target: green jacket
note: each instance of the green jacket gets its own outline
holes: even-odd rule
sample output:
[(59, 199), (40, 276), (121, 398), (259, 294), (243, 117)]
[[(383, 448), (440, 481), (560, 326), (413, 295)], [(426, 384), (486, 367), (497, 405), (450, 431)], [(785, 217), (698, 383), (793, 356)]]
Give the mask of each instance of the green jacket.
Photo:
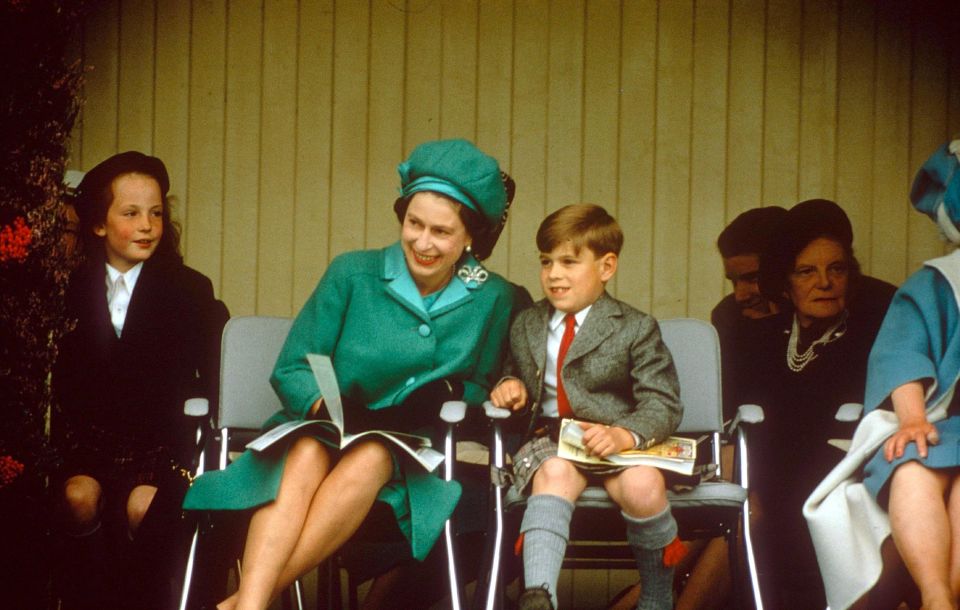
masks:
[[(375, 410), (397, 406), (416, 389), (439, 378), (464, 382), (464, 400), (473, 405), (485, 400), (499, 372), (514, 299), (514, 287), (494, 272), (483, 283), (455, 276), (427, 309), (409, 274), (399, 242), (383, 250), (349, 252), (334, 259), (296, 319), (279, 356), (271, 381), (285, 408), (266, 421), (265, 428), (294, 419), (302, 419), (320, 394), (304, 354), (311, 353), (330, 354), (342, 395)], [(398, 476), (381, 490), (379, 499), (391, 505), (415, 557), (422, 559), (432, 547), (458, 500), (461, 489), (400, 460)], [(210, 472), (197, 479), (187, 494), (183, 508), (194, 510), (230, 510), (252, 508), (274, 500), (279, 484), (286, 448), (279, 451), (246, 452), (226, 470)], [(478, 263), (468, 255), (464, 264), (477, 267)], [(345, 424), (350, 427), (350, 411), (344, 413)]]

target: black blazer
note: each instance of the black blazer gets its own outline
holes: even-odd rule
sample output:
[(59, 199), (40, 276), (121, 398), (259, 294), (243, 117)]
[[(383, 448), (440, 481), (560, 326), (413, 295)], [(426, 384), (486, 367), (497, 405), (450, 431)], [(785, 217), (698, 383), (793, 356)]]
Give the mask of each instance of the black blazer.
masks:
[(107, 305), (104, 263), (92, 263), (77, 271), (67, 292), (67, 315), (77, 321), (75, 329), (64, 337), (53, 378), (54, 388), (60, 407), (60, 430), (69, 429), (80, 442), (91, 423), (121, 436), (144, 448), (162, 446), (184, 448), (192, 442), (189, 423), (183, 414), (183, 400), (193, 397), (208, 397), (215, 410), (218, 387), (220, 336), (229, 314), (224, 304), (215, 299), (211, 282), (207, 277), (175, 260), (165, 260), (154, 257), (145, 262), (131, 298), (121, 338), (117, 337), (110, 320)]

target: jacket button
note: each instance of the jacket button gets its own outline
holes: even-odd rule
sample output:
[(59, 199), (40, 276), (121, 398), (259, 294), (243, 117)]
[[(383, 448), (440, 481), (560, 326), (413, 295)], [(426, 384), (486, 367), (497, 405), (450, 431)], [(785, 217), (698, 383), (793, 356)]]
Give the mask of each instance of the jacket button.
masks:
[(429, 336), (431, 332), (430, 326), (426, 324), (421, 324), (418, 329), (420, 336), (425, 337)]
[(415, 383), (415, 379), (414, 377), (410, 377), (405, 381), (406, 386), (410, 386), (414, 384)]

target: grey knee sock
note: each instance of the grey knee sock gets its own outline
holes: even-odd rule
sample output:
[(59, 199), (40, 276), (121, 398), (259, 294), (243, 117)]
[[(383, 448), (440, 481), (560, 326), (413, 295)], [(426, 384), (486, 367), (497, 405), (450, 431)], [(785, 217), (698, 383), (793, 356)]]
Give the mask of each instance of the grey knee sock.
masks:
[(569, 536), (569, 525), (573, 513), (574, 505), (565, 499), (555, 495), (542, 494), (530, 496), (521, 525), (521, 532), (524, 536), (523, 547), (524, 578), (526, 587), (536, 587), (544, 585), (548, 588), (555, 608), (557, 607), (556, 587)]
[(668, 506), (664, 511), (653, 516), (645, 518), (634, 518), (622, 512), (627, 525), (627, 538), (636, 559), (641, 581), (641, 594), (637, 605), (638, 610), (671, 610), (673, 603), (673, 580), (674, 568), (665, 566), (663, 559), (663, 549), (669, 545), (677, 535), (677, 525)]

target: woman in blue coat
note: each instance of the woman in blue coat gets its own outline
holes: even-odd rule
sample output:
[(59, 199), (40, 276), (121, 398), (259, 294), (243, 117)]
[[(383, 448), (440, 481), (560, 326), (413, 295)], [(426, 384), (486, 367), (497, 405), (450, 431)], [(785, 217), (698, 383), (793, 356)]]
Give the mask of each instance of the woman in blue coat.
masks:
[[(309, 352), (330, 355), (344, 400), (346, 427), (411, 430), (427, 427), (437, 418), (441, 401), (458, 398), (479, 405), (495, 380), (513, 305), (513, 286), (476, 262), (490, 253), (505, 211), (507, 197), (497, 162), (463, 139), (423, 143), (400, 167), (401, 195), (394, 207), (401, 224), (400, 241), (381, 250), (351, 252), (335, 258), (296, 319), (270, 379), (284, 406), (265, 426), (322, 414), (324, 402), (305, 357)], [(285, 451), (247, 452), (225, 471), (209, 473), (195, 482), (184, 504), (187, 509), (238, 509), (258, 507), (251, 520), (243, 558), (243, 574), (238, 591), (220, 604), (219, 608), (265, 608), (275, 594), (330, 555), (355, 532), (377, 498), (390, 505), (416, 559), (425, 557), (459, 499), (459, 486), (433, 477), (375, 440), (359, 442), (340, 452), (310, 435), (293, 439)]]

